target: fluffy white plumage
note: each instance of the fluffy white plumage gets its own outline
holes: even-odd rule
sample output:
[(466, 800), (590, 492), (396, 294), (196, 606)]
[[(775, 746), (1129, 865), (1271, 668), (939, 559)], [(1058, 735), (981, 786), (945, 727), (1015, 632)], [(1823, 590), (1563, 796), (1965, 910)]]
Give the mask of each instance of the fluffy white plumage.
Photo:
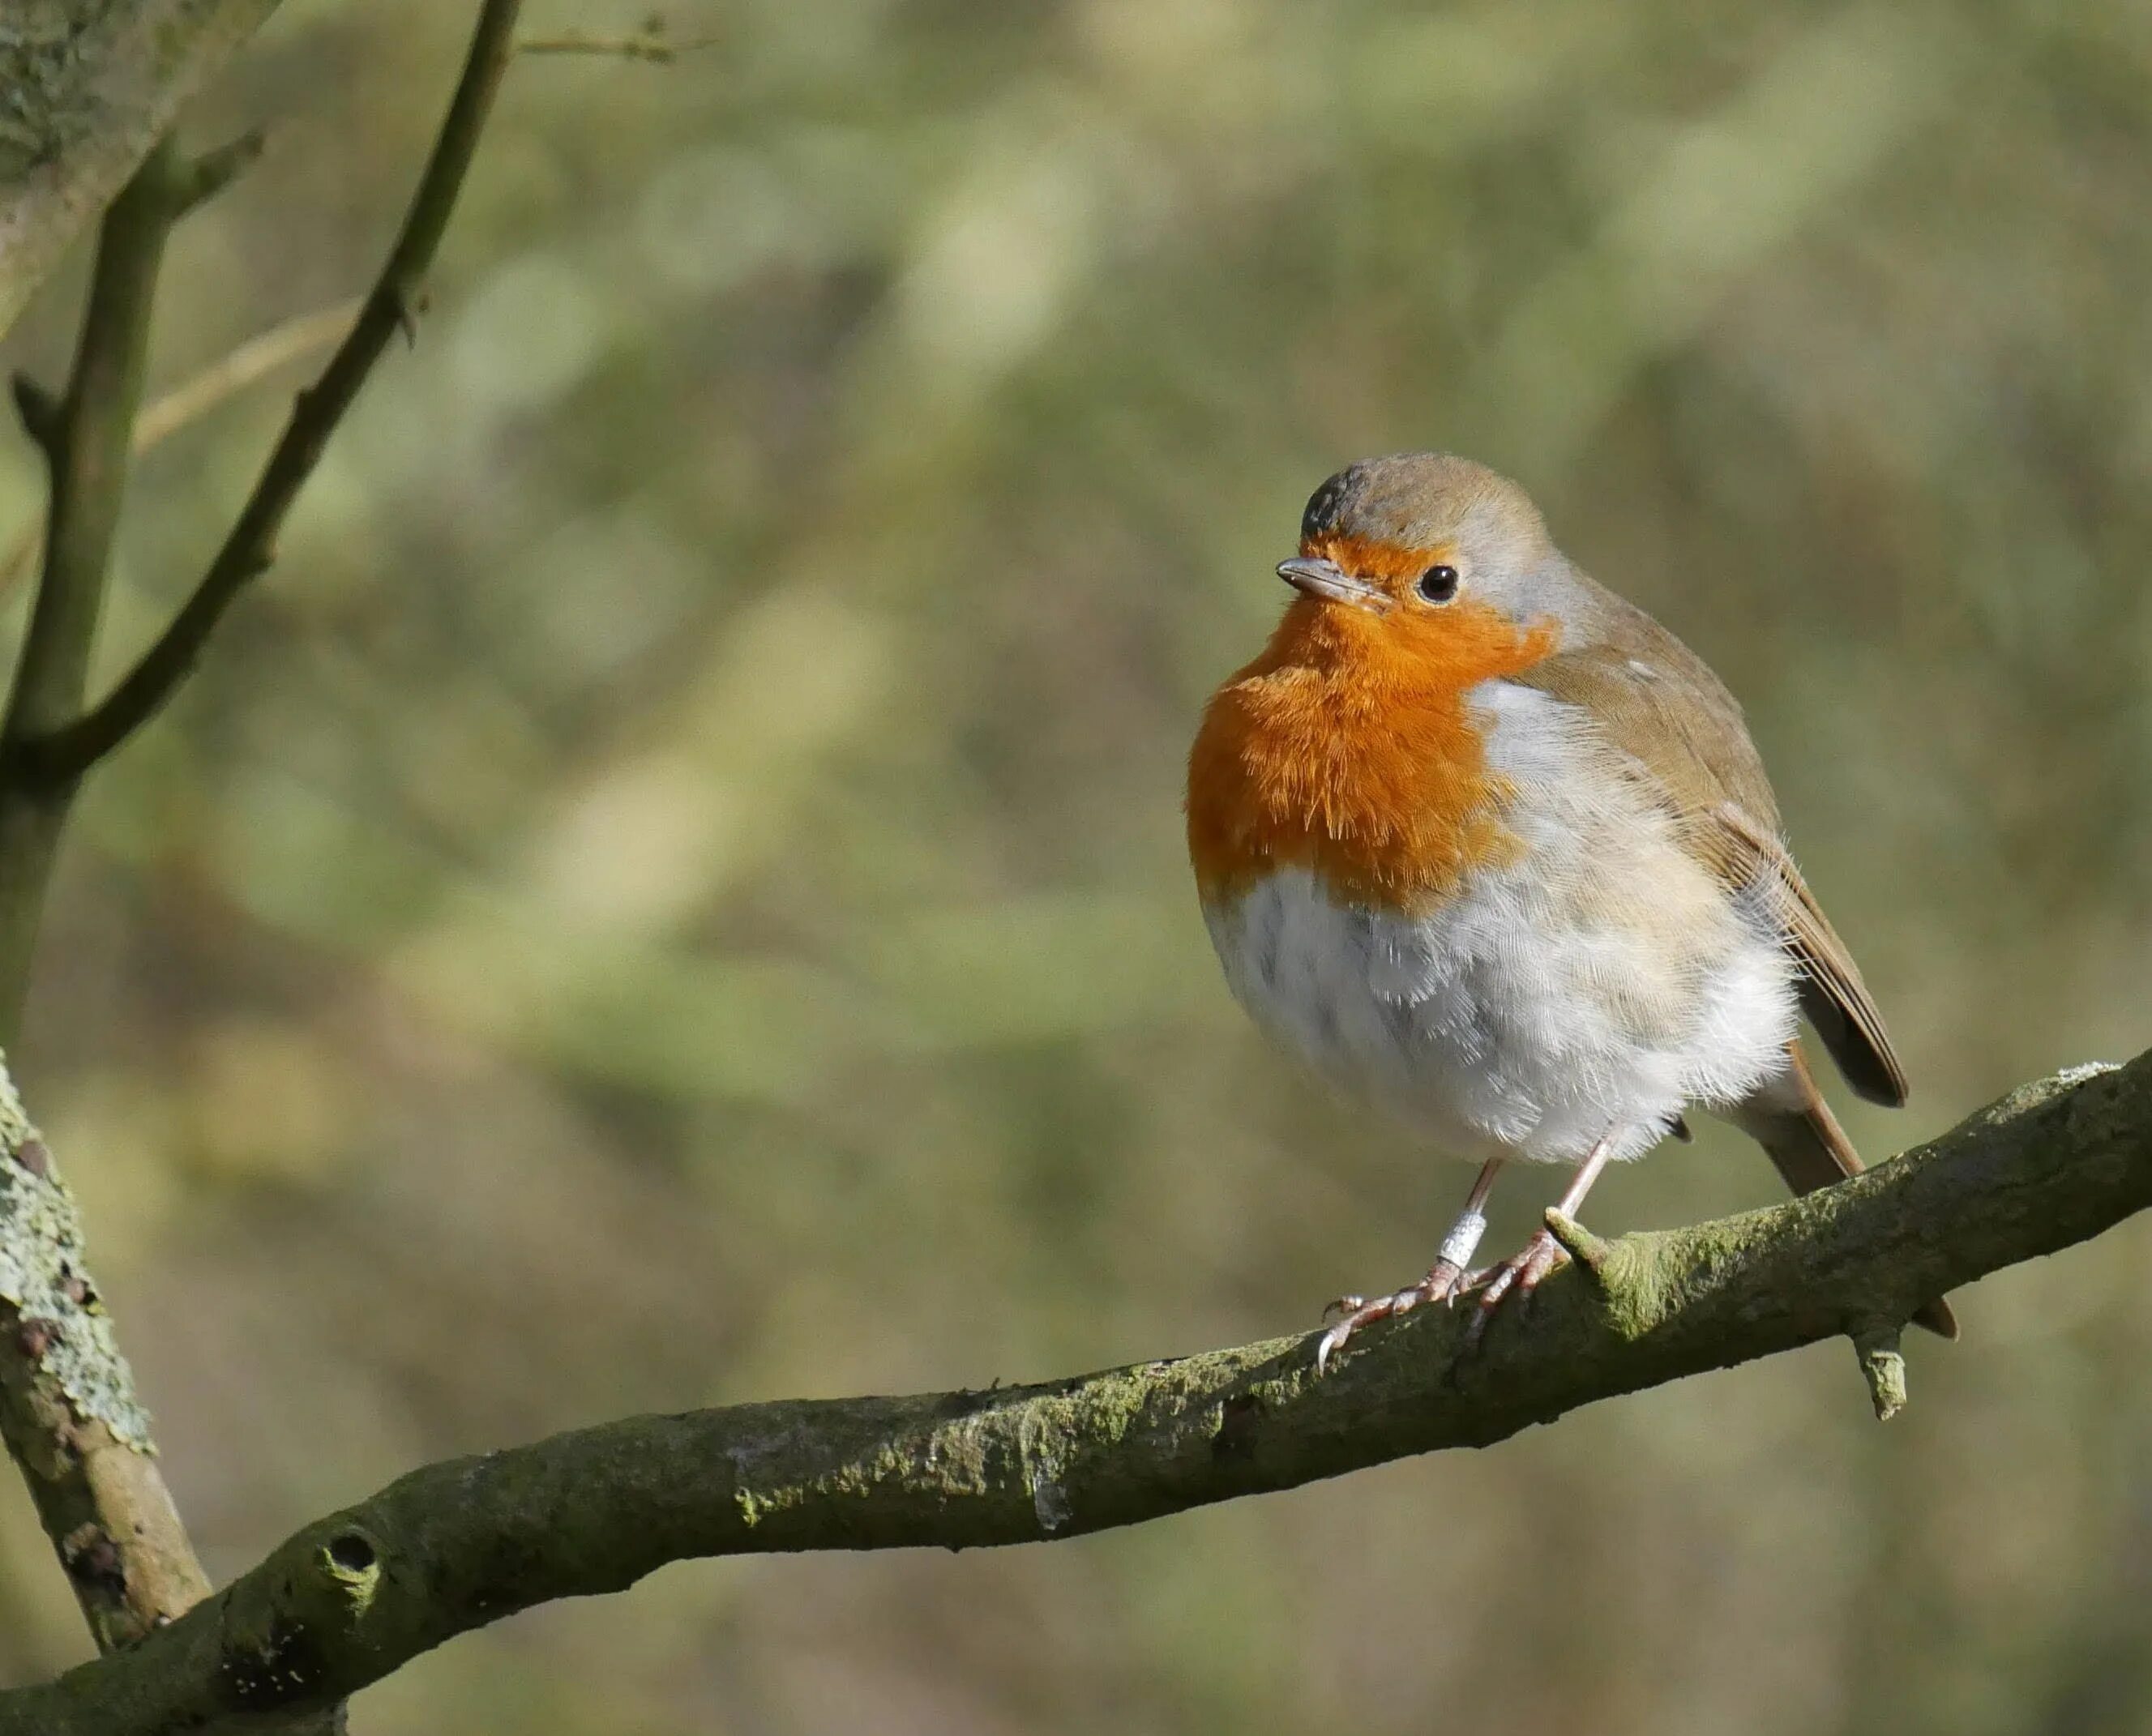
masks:
[(1374, 1102), (1454, 1156), (1576, 1163), (1611, 1134), (1614, 1159), (1637, 1157), (1659, 1140), (1686, 1105), (1734, 1105), (1784, 1074), (1797, 1013), (1793, 970), (1761, 897), (1733, 899), (1677, 842), (1672, 821), (1637, 778), (1610, 774), (1609, 754), (1578, 708), (1535, 689), (1491, 681), (1469, 695), (1486, 728), (1490, 765), (1513, 792), (1503, 815), (1530, 866), (1477, 869), (1451, 899), (1425, 916), (1385, 913), (1339, 904), (1306, 869), (1283, 867), (1205, 915), (1233, 992), (1258, 1023), (1348, 1094)]

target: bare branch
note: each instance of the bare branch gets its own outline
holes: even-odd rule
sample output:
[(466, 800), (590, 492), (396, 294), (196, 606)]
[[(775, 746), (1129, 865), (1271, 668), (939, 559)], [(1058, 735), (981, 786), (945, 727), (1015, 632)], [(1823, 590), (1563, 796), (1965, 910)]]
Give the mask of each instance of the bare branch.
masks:
[(153, 151), (104, 218), (77, 348), (65, 393), (57, 399), (18, 377), (14, 385), (18, 409), (45, 454), (52, 487), (42, 573), (0, 732), (0, 1046), (13, 1042), (50, 869), (72, 794), (71, 785), (35, 775), (25, 754), (28, 744), (79, 713), (128, 471), (129, 445), (140, 393), (152, 302), (166, 237), (179, 211), (180, 159), (169, 140)]
[(353, 299), (282, 321), (242, 343), (217, 361), (152, 401), (143, 411), (134, 432), (134, 449), (138, 456), (283, 365), (340, 338), (350, 330), (363, 304)]
[[(155, 1461), (145, 1417), (81, 1257), (82, 1235), (73, 1203), (0, 1067), (0, 1428), (101, 1650), (130, 1643), (185, 1611), (209, 1589)], [(123, 496), (156, 282), (167, 233), (184, 209), (185, 167), (169, 140), (152, 151), (104, 219), (77, 350), (64, 394), (57, 398), (18, 377), (15, 399), (46, 456), (53, 494), (38, 590), (0, 733), (0, 1028), (11, 1036), (20, 1013), (39, 913), (72, 793), (19, 776), (15, 745), (79, 711)]]
[(176, 190), (181, 211), (190, 211), (216, 196), (260, 157), (266, 142), (263, 131), (257, 127), (201, 155), (185, 165)]
[[(53, 490), (37, 596), (0, 731), (0, 1042), (11, 1038), (21, 1013), (33, 945), (57, 844), (86, 759), (58, 764), (44, 744), (84, 725), (83, 696), (133, 445), (155, 430), (137, 425), (150, 317), (165, 241), (173, 223), (240, 171), (260, 148), (251, 135), (190, 163), (168, 138), (155, 145), (104, 217), (76, 357), (64, 394), (58, 398), (18, 378), (16, 404), (48, 460)], [(208, 1588), (158, 1470), (109, 1326), (79, 1262), (79, 1226), (9, 1086), (0, 1095), (0, 1432), (21, 1467), (101, 1649), (124, 1646), (178, 1617)], [(516, 3), (485, 0), (463, 77), (411, 211), (383, 276), (321, 382), (302, 399), (227, 546), (162, 646), (177, 668), (152, 672), (168, 690), (235, 590), (262, 566), (284, 514), (391, 332), (406, 322), (418, 281), (434, 254), (505, 62)], [(332, 1702), (292, 1710), (270, 1727), (319, 1736), (343, 1728), (342, 1707)], [(43, 42), (33, 28), (0, 34), (0, 69)], [(7, 206), (7, 139), (0, 135), (0, 244), (22, 204)], [(156, 17), (158, 7), (117, 0), (96, 10), (108, 19)], [(178, 53), (193, 38), (166, 19), (165, 48)], [(220, 13), (213, 0), (188, 0), (196, 22)]]
[(683, 54), (702, 51), (718, 45), (718, 38), (706, 38), (676, 42), (653, 28), (638, 34), (621, 36), (596, 36), (573, 30), (547, 37), (523, 38), (516, 43), (517, 53), (535, 56), (576, 55), (610, 56), (669, 65)]
[(434, 259), (510, 58), (520, 0), (485, 0), (455, 94), (397, 241), (353, 327), (316, 384), (300, 393), (293, 412), (247, 502), (200, 584), (160, 637), (95, 709), (21, 744), (22, 760), (34, 776), (60, 785), (75, 779), (154, 715), (190, 673), (216, 626), (236, 596), (273, 561), (276, 538), (297, 495), (317, 466), (327, 442), (393, 334), (410, 325), (424, 275)]
[(257, 1567), (170, 1627), (47, 1686), (0, 1695), (0, 1736), (146, 1736), (238, 1715), (331, 1705), (449, 1638), (541, 1601), (617, 1590), (681, 1558), (800, 1551), (978, 1546), (1064, 1539), (1444, 1448), (1487, 1445), (1588, 1403), (1845, 1334), (1859, 1334), (1866, 1360), (1896, 1366), (1874, 1383), (1902, 1403), (1902, 1363), (1879, 1322), (1903, 1321), (1927, 1298), (2098, 1234), (2152, 1203), (2152, 1053), (2124, 1069), (2080, 1069), (2023, 1089), (1932, 1144), (1804, 1200), (1692, 1228), (1602, 1241), (1568, 1227), (1589, 1269), (1556, 1275), (1522, 1317), (1500, 1317), (1477, 1353), (1467, 1353), (1464, 1314), (1424, 1309), (1356, 1339), (1326, 1378), (1314, 1373), (1312, 1334), (1032, 1386), (890, 1398), (781, 1402), (618, 1421), (505, 1452), (430, 1466), (297, 1533)]
[[(134, 426), (130, 453), (137, 459), (278, 368), (343, 338), (349, 330), (363, 302), (356, 298), (279, 322), (245, 342), (214, 363), (152, 401), (142, 411)], [(0, 557), (0, 597), (4, 596), (32, 563), (43, 535), (44, 520), (41, 514), (19, 535), (13, 546)], [(18, 411), (28, 429), (38, 414), (43, 388), (19, 374), (13, 382)]]

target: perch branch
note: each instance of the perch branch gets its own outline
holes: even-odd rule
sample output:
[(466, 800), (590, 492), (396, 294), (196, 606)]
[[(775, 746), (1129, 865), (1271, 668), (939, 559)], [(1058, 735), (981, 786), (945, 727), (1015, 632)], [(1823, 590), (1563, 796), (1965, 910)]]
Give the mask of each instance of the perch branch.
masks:
[(158, 640), (96, 708), (21, 744), (23, 759), (35, 776), (59, 785), (77, 779), (155, 713), (185, 678), (226, 608), (274, 561), (276, 539), (298, 494), (319, 463), (327, 444), (394, 333), (412, 328), (424, 277), (439, 246), (514, 47), (512, 38), (520, 0), (485, 0), (455, 92), (396, 242), (349, 332), (315, 384), (303, 391), (251, 494), (201, 581)]
[(511, 1450), (429, 1466), (300, 1531), (224, 1591), (139, 1644), (44, 1685), (0, 1696), (0, 1736), (150, 1736), (222, 1718), (332, 1704), (456, 1635), (546, 1600), (614, 1591), (681, 1558), (783, 1551), (1004, 1545), (1075, 1536), (1444, 1448), (1486, 1445), (1588, 1403), (1845, 1334), (1859, 1334), (1875, 1360), (1897, 1361), (1877, 1322), (1901, 1321), (1928, 1298), (2096, 1235), (2152, 1203), (2152, 1053), (2124, 1069), (2081, 1069), (2024, 1088), (1929, 1145), (1804, 1200), (1692, 1228), (1580, 1242), (1591, 1261), (1544, 1285), (1527, 1315), (1500, 1317), (1477, 1353), (1465, 1353), (1464, 1313), (1427, 1309), (1357, 1339), (1324, 1378), (1313, 1372), (1312, 1334), (1036, 1385), (910, 1397), (770, 1403), (617, 1421)]

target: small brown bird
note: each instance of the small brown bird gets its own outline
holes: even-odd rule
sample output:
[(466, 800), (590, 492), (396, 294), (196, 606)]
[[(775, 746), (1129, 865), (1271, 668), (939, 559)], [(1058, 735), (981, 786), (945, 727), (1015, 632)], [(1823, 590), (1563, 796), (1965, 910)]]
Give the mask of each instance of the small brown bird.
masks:
[[(1349, 1296), (1317, 1352), (1322, 1363), (1369, 1322), (1480, 1286), (1481, 1312), (1535, 1287), (1566, 1257), (1545, 1230), (1490, 1272), (1469, 1272), (1495, 1175), (1511, 1160), (1575, 1165), (1561, 1209), (1573, 1215), (1606, 1163), (1642, 1155), (1699, 1106), (1721, 1113), (1759, 1141), (1796, 1194), (1859, 1172), (1861, 1162), (1814, 1084), (1794, 1026), (1804, 1014), (1854, 1090), (1875, 1103), (1902, 1104), (1906, 1084), (1878, 1008), (1783, 844), (1777, 804), (1736, 702), (1700, 658), (1645, 613), (1596, 584), (1555, 548), (1538, 510), (1519, 486), (1461, 457), (1418, 453), (1358, 462), (1321, 485), (1305, 509), (1298, 552), (1276, 570), (1296, 592), (1264, 653), (1225, 683), (1208, 707), (1190, 759), (1188, 841), (1208, 926), (1233, 992), (1261, 1027), (1347, 1092), (1388, 1110), (1444, 1153), (1483, 1163), (1466, 1207), (1424, 1280), (1369, 1302)], [(1955, 1337), (1947, 1304), (1935, 1301), (1916, 1317)]]

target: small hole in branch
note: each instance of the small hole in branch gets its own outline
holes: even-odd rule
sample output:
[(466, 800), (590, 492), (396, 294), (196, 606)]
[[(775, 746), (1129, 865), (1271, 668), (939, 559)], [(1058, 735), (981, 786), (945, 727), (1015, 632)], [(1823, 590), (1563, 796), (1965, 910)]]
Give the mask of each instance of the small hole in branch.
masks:
[(377, 1556), (374, 1548), (365, 1536), (354, 1531), (340, 1534), (330, 1541), (327, 1547), (327, 1557), (334, 1566), (347, 1572), (361, 1574), (376, 1566)]

